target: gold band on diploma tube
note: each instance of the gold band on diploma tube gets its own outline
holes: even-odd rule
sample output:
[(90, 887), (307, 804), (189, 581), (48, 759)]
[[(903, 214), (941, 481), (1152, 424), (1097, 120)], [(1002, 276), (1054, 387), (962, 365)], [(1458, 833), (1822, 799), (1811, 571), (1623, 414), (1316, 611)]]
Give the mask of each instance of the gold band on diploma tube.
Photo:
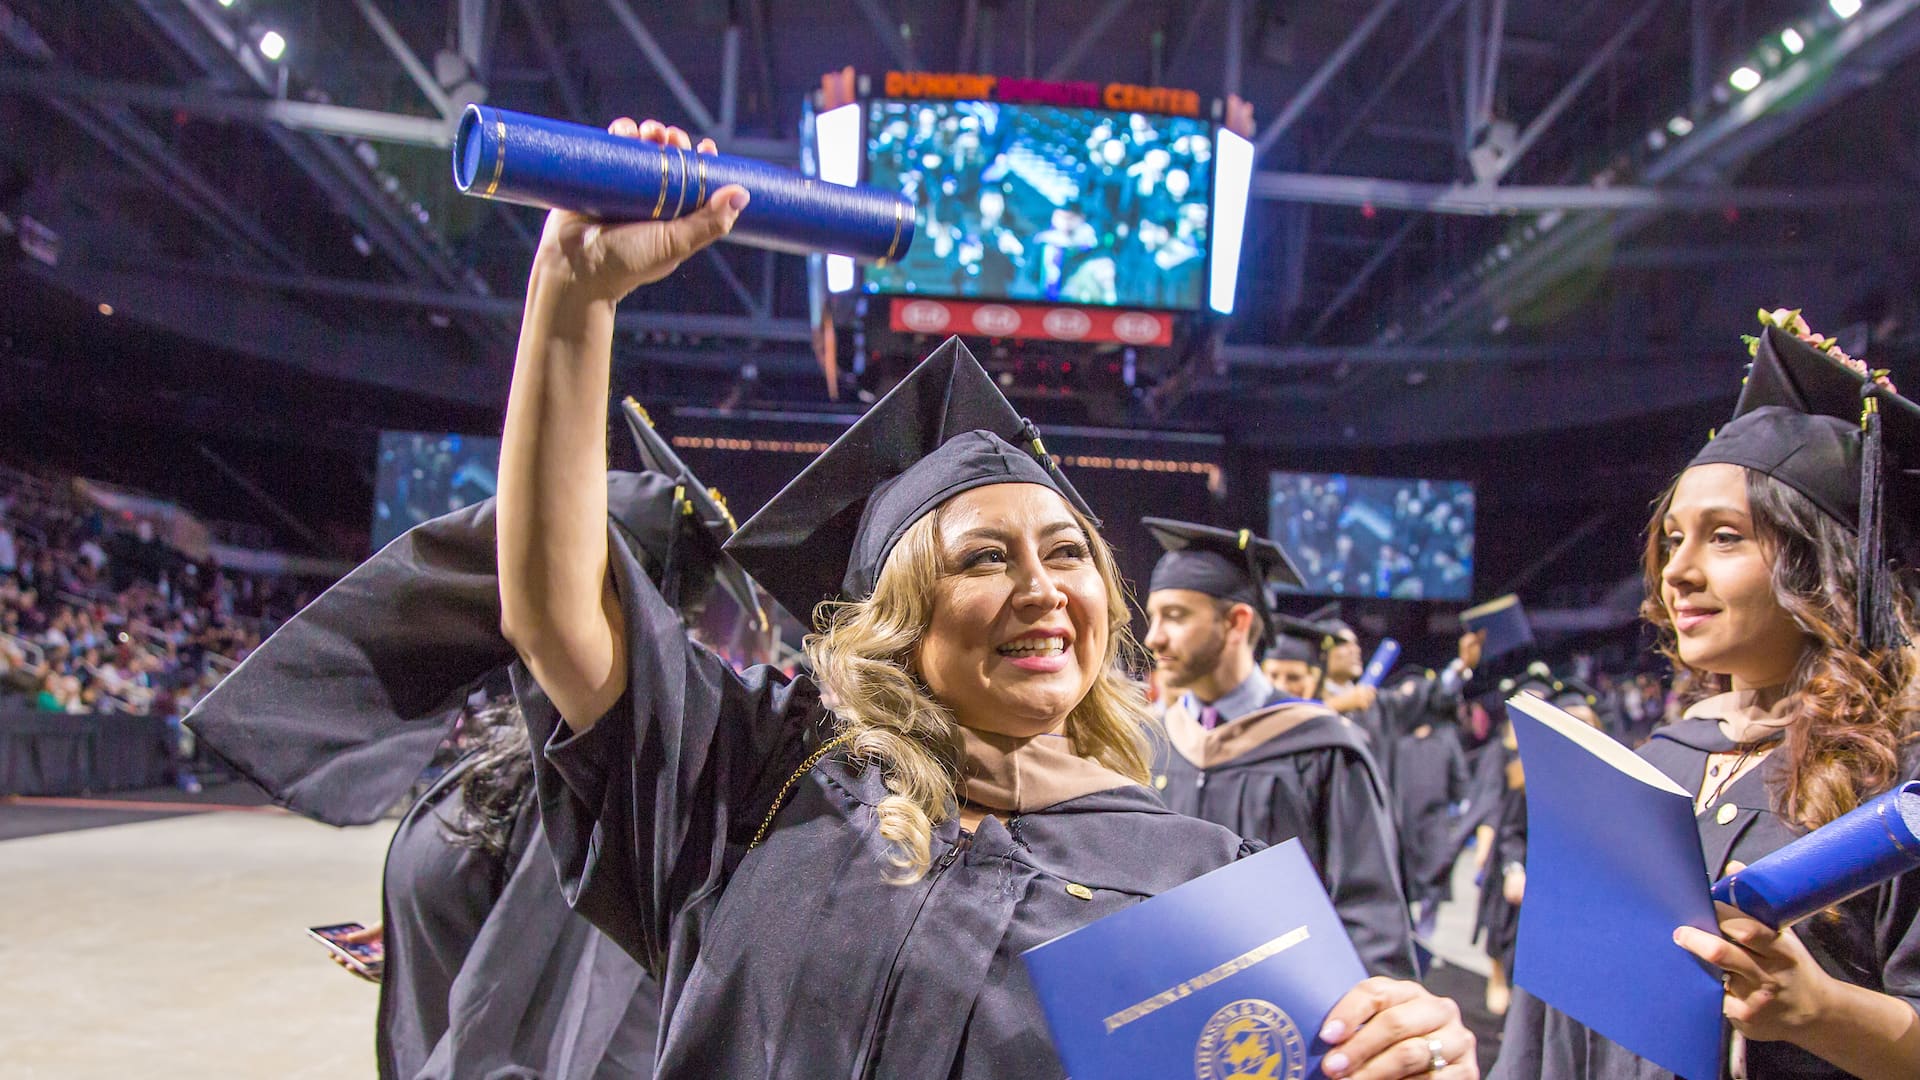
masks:
[(1257, 964), (1307, 940), (1310, 935), (1307, 926), (1302, 926), (1269, 941), (1192, 979), (1105, 1018), (1104, 1025), (1108, 1034)]
[(887, 254), (880, 260), (883, 264), (895, 258), (895, 251), (902, 235), (904, 220), (904, 208), (901, 201), (895, 200), (895, 227), (893, 235)]
[(492, 196), (496, 191), (503, 173), (506, 138), (506, 127), (503, 121), (496, 119), (497, 144), (496, 149), (496, 158), (490, 181), (484, 192), (484, 196)]
[(659, 198), (651, 216), (652, 220), (658, 220), (663, 212), (668, 186), (670, 182), (670, 166), (667, 160), (664, 146), (660, 150), (660, 159), (662, 171)]
[(687, 161), (687, 152), (681, 148), (675, 147), (675, 152), (680, 164), (681, 177), (678, 196), (675, 209), (672, 217), (676, 219), (680, 216), (685, 204), (685, 188), (689, 178), (689, 167)]

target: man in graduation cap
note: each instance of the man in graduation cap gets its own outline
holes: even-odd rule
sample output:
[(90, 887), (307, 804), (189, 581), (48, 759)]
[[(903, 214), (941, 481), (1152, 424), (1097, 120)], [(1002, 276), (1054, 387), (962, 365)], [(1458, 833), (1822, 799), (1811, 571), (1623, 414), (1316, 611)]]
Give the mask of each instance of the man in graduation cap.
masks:
[[(520, 721), (510, 716), (477, 750), (453, 765), (403, 816), (386, 860), (382, 925), (386, 958), (377, 1023), (377, 1060), (382, 1077), (492, 1076), (527, 1069), (552, 1078), (648, 1077), (658, 1025), (659, 985), (640, 965), (571, 910), (562, 894), (527, 777), (525, 738), (510, 740)], [(329, 825), (369, 825), (409, 791), (459, 718), (468, 691), (511, 663), (515, 652), (501, 634), (494, 528), (496, 501), (491, 498), (410, 529), (297, 614), (195, 708), (185, 721), (201, 740), (284, 806)], [(753, 584), (720, 546), (734, 528), (723, 502), (688, 470), (631, 397), (622, 408), (645, 471), (608, 475), (608, 530), (691, 621), (717, 579), (749, 622), (764, 624)], [(514, 788), (495, 773), (519, 777), (499, 851), (487, 849), (471, 792)]]
[(1378, 689), (1360, 682), (1366, 666), (1358, 633), (1351, 625), (1337, 616), (1337, 606), (1326, 609), (1314, 620), (1326, 630), (1322, 643), (1324, 676), (1318, 698), (1362, 729), (1388, 788), (1395, 786), (1394, 752), (1399, 735), (1415, 726), (1408, 718), (1429, 712), (1450, 713), (1461, 703), (1463, 691), (1480, 661), (1484, 634), (1472, 632), (1461, 634), (1456, 657), (1438, 673), (1408, 666), (1400, 669)]
[(1320, 643), (1326, 635), (1325, 629), (1305, 619), (1275, 612), (1269, 642), (1262, 656), (1261, 670), (1276, 688), (1295, 698), (1314, 700), (1318, 698), (1323, 671)]
[(1410, 978), (1415, 970), (1410, 923), (1398, 868), (1398, 850), (1385, 788), (1358, 731), (1324, 706), (1276, 690), (1255, 662), (1256, 646), (1276, 619), (1265, 597), (1267, 584), (1299, 584), (1300, 578), (1280, 546), (1250, 533), (1148, 517), (1142, 521), (1166, 550), (1153, 571), (1146, 606), (1151, 625), (1145, 643), (1176, 697), (1163, 718), (1167, 746), (1155, 781), (1169, 807), (1273, 844), (1297, 837), (1305, 845), (1362, 960), (1373, 973)]

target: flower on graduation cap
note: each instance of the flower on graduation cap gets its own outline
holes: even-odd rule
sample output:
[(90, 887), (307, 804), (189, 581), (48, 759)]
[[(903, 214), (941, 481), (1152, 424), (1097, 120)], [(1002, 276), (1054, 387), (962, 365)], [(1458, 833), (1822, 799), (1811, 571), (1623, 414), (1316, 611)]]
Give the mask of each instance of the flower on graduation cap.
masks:
[[(1886, 370), (1870, 370), (1865, 362), (1852, 357), (1838, 347), (1836, 339), (1815, 333), (1803, 316), (1802, 309), (1779, 308), (1772, 311), (1761, 309), (1758, 313), (1758, 319), (1763, 326), (1776, 327), (1805, 342), (1891, 392), (1898, 392)], [(1759, 338), (1751, 335), (1742, 335), (1751, 355), (1757, 355)]]

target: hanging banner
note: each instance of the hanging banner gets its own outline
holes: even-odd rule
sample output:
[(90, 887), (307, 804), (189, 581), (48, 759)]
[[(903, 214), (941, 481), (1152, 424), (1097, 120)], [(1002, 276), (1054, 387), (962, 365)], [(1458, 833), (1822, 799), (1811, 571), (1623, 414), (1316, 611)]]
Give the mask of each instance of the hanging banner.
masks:
[(1114, 343), (1137, 346), (1167, 346), (1172, 344), (1173, 316), (1167, 313), (1117, 309), (895, 297), (890, 300), (890, 328), (896, 331), (932, 335), (954, 334), (995, 338), (1015, 338)]
[(1197, 92), (1176, 88), (1143, 86), (1123, 83), (1060, 82), (959, 73), (911, 72), (888, 72), (883, 79), (884, 97), (898, 99), (988, 100), (1011, 104), (1036, 104), (1194, 117), (1201, 117), (1201, 99)]

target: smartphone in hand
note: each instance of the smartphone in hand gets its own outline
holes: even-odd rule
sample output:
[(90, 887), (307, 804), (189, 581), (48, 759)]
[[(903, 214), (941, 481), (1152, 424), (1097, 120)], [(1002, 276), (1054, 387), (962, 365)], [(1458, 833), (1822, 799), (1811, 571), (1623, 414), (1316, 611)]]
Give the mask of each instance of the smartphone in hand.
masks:
[(310, 928), (307, 932), (309, 936), (323, 945), (342, 963), (355, 973), (371, 981), (380, 982), (384, 966), (384, 944), (382, 940), (360, 941), (349, 940), (367, 929), (357, 921)]

